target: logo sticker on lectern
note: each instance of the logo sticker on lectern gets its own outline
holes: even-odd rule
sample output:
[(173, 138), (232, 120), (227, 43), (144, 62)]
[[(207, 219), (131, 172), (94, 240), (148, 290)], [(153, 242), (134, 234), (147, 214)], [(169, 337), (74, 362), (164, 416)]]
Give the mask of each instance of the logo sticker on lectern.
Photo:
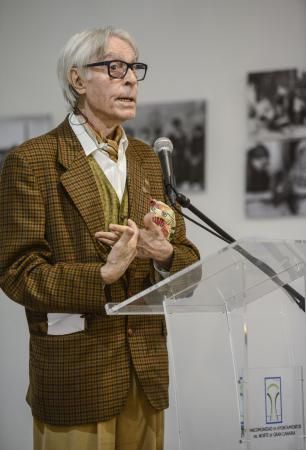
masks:
[(282, 394), (281, 377), (267, 377), (263, 380), (265, 380), (265, 406), (266, 420), (266, 424), (271, 424), (282, 423), (283, 420), (282, 415)]

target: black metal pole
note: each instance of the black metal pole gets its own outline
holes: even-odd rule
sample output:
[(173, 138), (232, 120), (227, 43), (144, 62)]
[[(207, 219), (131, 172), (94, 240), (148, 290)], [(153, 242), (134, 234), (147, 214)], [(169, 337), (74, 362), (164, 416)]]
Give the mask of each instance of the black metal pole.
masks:
[[(305, 298), (298, 292), (288, 284), (283, 284), (279, 278), (274, 270), (267, 264), (251, 254), (240, 246), (236, 245), (232, 247), (241, 254), (258, 268), (272, 279), (276, 284), (284, 289), (305, 313)], [(233, 243), (238, 242), (230, 235), (204, 214), (191, 203), (189, 198), (173, 189), (176, 195), (176, 199), (177, 203), (183, 207), (188, 209), (200, 219), (214, 230), (216, 231), (220, 238), (222, 237), (229, 243)]]

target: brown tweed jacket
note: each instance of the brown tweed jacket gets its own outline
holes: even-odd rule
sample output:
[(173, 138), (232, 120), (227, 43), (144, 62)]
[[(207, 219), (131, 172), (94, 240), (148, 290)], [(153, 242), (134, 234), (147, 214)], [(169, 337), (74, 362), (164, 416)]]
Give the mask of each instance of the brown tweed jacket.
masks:
[[(94, 232), (104, 229), (103, 207), (94, 178), (85, 154), (66, 119), (60, 126), (45, 135), (28, 141), (9, 154), (2, 169), (0, 187), (0, 281), (2, 290), (12, 299), (25, 307), (30, 332), (30, 384), (27, 398), (34, 416), (47, 424), (74, 425), (107, 420), (120, 412), (125, 401), (129, 385), (130, 369), (133, 365), (146, 395), (153, 407), (160, 411), (168, 406), (168, 363), (164, 319), (159, 316), (146, 316), (110, 317), (105, 314), (104, 305), (110, 301), (119, 302), (149, 286), (152, 262), (135, 259), (123, 278), (104, 289), (99, 270), (107, 256), (108, 248), (95, 241)], [(141, 228), (144, 215), (149, 211), (149, 200), (142, 190), (145, 178), (150, 182), (152, 197), (164, 201), (162, 178), (158, 159), (150, 147), (136, 139), (130, 139), (127, 151), (128, 177), (129, 215)], [(47, 335), (47, 313), (62, 312), (84, 314), (86, 318), (86, 330), (62, 336)], [(177, 216), (177, 228), (174, 240), (174, 255), (171, 272), (175, 272), (196, 261), (199, 256), (197, 250), (186, 238), (183, 220)]]

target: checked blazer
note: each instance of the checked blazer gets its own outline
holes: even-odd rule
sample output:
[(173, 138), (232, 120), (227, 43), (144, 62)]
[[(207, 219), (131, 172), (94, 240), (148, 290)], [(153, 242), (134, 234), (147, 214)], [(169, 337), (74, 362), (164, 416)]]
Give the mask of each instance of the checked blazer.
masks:
[[(2, 169), (0, 181), (0, 284), (7, 296), (25, 307), (30, 334), (30, 382), (27, 398), (34, 416), (46, 423), (57, 425), (73, 425), (105, 421), (118, 414), (123, 406), (128, 392), (131, 367), (135, 370), (147, 398), (155, 409), (160, 410), (168, 407), (168, 363), (165, 322), (161, 316), (106, 316), (104, 308), (106, 302), (120, 302), (149, 286), (153, 269), (152, 261), (135, 259), (123, 277), (111, 285), (104, 287), (100, 274), (101, 265), (105, 263), (109, 249), (95, 239), (94, 233), (104, 229), (103, 206), (93, 174), (84, 152), (67, 119), (57, 128), (42, 136), (27, 141), (8, 155)], [(144, 215), (149, 211), (149, 198), (143, 191), (144, 182), (148, 179), (152, 198), (165, 201), (159, 160), (148, 145), (135, 139), (130, 139), (126, 155), (128, 171), (127, 180), (129, 204), (129, 216), (142, 228)], [(174, 252), (171, 273), (176, 272), (199, 259), (198, 251), (186, 237), (183, 219), (177, 215), (177, 229), (173, 240)], [(67, 335), (47, 335), (47, 312), (84, 314), (86, 321), (85, 330)]]

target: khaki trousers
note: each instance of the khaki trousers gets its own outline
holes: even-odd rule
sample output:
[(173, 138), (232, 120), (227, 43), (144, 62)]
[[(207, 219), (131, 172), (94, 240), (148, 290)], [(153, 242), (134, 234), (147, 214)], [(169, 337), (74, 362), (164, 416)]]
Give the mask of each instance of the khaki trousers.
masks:
[(128, 395), (127, 401), (119, 416), (114, 417), (108, 421), (95, 424), (87, 424), (75, 426), (56, 426), (45, 424), (34, 418), (33, 427), (33, 432), (34, 450), (163, 450), (164, 426), (164, 415), (163, 411), (157, 411), (152, 408), (144, 394), (135, 376), (132, 376), (130, 389)]

